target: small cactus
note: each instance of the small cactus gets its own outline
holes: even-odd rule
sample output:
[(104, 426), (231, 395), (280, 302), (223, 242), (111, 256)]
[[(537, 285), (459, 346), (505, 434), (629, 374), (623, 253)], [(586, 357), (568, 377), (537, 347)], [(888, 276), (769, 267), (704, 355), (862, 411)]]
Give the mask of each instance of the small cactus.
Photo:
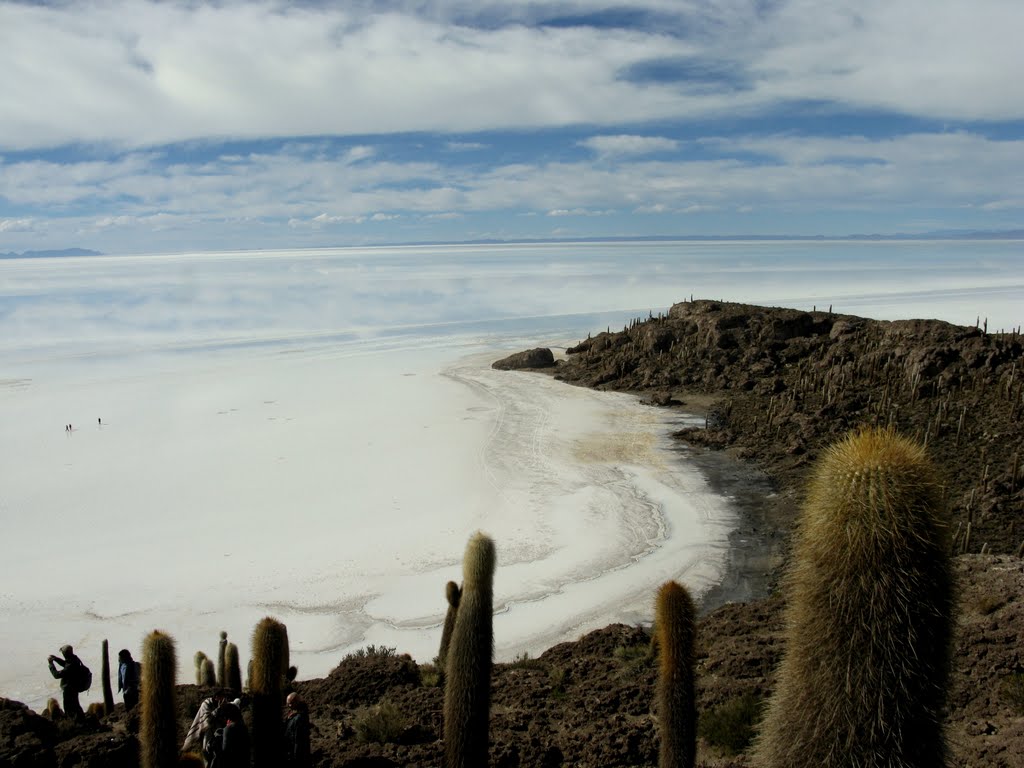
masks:
[(212, 687), (216, 686), (216, 675), (214, 663), (211, 659), (205, 658), (202, 663), (200, 673), (200, 685), (207, 687)]
[(203, 678), (203, 667), (208, 658), (203, 651), (197, 651), (193, 657), (195, 677), (195, 683), (199, 686), (204, 685)]
[(230, 642), (226, 644), (225, 653), (226, 678), (225, 687), (237, 694), (241, 694), (243, 689), (239, 655), (237, 645)]
[(496, 558), (493, 540), (479, 532), (468, 541), (463, 563), (463, 589), (447, 656), (444, 707), (445, 768), (479, 768), (487, 765), (490, 703), (490, 681), (493, 651), (493, 580)]
[(659, 768), (693, 768), (696, 754), (696, 716), (694, 670), (694, 648), (696, 629), (695, 607), (688, 591), (674, 580), (662, 585), (657, 595), (655, 624), (658, 638), (659, 672), (657, 687), (657, 713), (660, 724), (660, 745)]
[(113, 713), (114, 707), (114, 698), (111, 683), (111, 674), (109, 656), (109, 650), (108, 639), (102, 640), (101, 653), (102, 657), (101, 666), (101, 677), (103, 697), (104, 715), (108, 716)]
[(444, 622), (438, 656), (437, 665), (442, 674), (445, 666), (452, 633), (454, 629), (461, 593), (459, 586), (453, 580), (446, 583), (446, 598), (448, 605)]
[(226, 667), (226, 663), (225, 658), (227, 642), (227, 631), (221, 631), (218, 649), (218, 655), (216, 669), (216, 682), (218, 686), (222, 688), (227, 686)]
[(172, 637), (160, 631), (153, 631), (144, 639), (143, 646), (141, 691), (141, 711), (139, 731), (140, 751), (140, 763), (142, 768), (172, 768), (177, 765), (178, 755), (177, 710), (175, 700), (175, 687), (177, 668), (175, 645)]
[(787, 575), (787, 631), (778, 678), (755, 749), (755, 764), (769, 768), (825, 768), (853, 766), (860, 768), (939, 768), (947, 764), (942, 713), (948, 677), (952, 616), (952, 581), (938, 479), (921, 446), (888, 430), (872, 429), (856, 433), (829, 448), (814, 470), (794, 543), (792, 564)]

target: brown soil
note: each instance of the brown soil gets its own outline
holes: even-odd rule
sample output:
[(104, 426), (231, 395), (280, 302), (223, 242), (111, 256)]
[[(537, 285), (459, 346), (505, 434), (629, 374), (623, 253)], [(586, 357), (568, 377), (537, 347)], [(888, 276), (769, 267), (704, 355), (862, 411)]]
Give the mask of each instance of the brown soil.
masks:
[[(579, 385), (636, 392), (653, 404), (706, 413), (708, 429), (680, 432), (681, 446), (714, 482), (741, 499), (742, 524), (734, 537), (734, 567), (725, 585), (707, 597), (698, 628), (698, 708), (705, 728), (723, 722), (722, 711), (749, 694), (754, 705), (770, 692), (780, 651), (782, 596), (771, 593), (786, 557), (786, 544), (808, 468), (822, 448), (849, 430), (867, 424), (889, 424), (924, 441), (946, 480), (958, 586), (957, 625), (946, 723), (953, 765), (1008, 768), (1024, 765), (1024, 563), (1019, 556), (1024, 537), (1022, 475), (1020, 460), (1024, 347), (1017, 335), (996, 335), (935, 321), (882, 322), (835, 314), (698, 301), (675, 305), (667, 317), (638, 321), (620, 333), (602, 333), (579, 344), (552, 371), (556, 377)], [(616, 624), (517, 663), (494, 665), (490, 765), (503, 768), (656, 766), (658, 725), (652, 707), (655, 672), (647, 630)], [(329, 677), (295, 684), (312, 708), (314, 763), (318, 766), (436, 766), (442, 764), (442, 694), (433, 669), (389, 653), (342, 660)], [(112, 716), (75, 728), (47, 720), (16, 703), (0, 699), (0, 766), (137, 766), (136, 717), (126, 718), (120, 705)], [(750, 765), (747, 753), (729, 754), (716, 735), (699, 741), (698, 764), (721, 768)], [(206, 690), (178, 687), (182, 734)], [(391, 731), (386, 744), (364, 741), (368, 723)]]

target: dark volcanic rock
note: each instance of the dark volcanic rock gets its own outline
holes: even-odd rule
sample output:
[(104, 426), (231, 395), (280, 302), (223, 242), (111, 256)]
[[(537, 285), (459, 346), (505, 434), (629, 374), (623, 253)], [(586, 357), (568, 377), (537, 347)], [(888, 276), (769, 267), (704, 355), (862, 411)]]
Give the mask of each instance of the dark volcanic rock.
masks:
[(537, 348), (513, 354), (491, 364), (492, 368), (500, 370), (514, 370), (548, 368), (555, 366), (553, 354), (549, 348)]
[(16, 768), (48, 768), (57, 764), (53, 747), (56, 737), (56, 729), (53, 723), (31, 710), (25, 704), (0, 697), (0, 765)]

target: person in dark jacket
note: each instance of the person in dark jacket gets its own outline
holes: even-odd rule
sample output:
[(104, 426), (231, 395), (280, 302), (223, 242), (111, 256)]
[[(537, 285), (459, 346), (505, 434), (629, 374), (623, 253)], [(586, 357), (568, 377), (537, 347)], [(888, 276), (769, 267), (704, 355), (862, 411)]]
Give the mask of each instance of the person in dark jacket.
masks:
[(285, 715), (284, 727), (285, 741), (285, 763), (288, 768), (310, 768), (311, 764), (310, 737), (310, 724), (307, 704), (294, 692), (289, 694), (286, 700), (287, 709)]
[[(62, 693), (64, 711), (67, 716), (77, 720), (84, 719), (84, 714), (79, 699), (79, 685), (84, 665), (74, 652), (71, 645), (64, 645), (60, 649), (63, 658), (53, 655), (48, 656), (48, 668), (54, 678), (59, 679)], [(55, 665), (59, 665), (62, 669), (57, 669)]]
[(239, 707), (233, 703), (225, 703), (217, 709), (215, 717), (218, 722), (222, 722), (223, 726), (217, 729), (207, 754), (213, 759), (207, 764), (216, 768), (250, 768), (251, 746), (250, 737)]
[(122, 692), (126, 711), (131, 711), (138, 702), (139, 698), (140, 678), (138, 662), (133, 659), (130, 652), (126, 649), (122, 649), (118, 655), (119, 664), (118, 673), (118, 691)]

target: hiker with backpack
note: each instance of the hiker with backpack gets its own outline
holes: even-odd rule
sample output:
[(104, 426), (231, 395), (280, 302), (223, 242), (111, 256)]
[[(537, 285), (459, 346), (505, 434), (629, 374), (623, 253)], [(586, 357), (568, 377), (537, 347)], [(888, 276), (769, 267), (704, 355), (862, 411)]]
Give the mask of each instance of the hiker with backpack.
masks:
[[(72, 646), (67, 644), (59, 648), (63, 658), (51, 654), (48, 658), (48, 667), (53, 677), (60, 680), (64, 711), (67, 716), (80, 721), (85, 717), (79, 699), (79, 693), (86, 691), (91, 685), (91, 672), (74, 652)], [(62, 669), (57, 669), (55, 665), (59, 665)]]

